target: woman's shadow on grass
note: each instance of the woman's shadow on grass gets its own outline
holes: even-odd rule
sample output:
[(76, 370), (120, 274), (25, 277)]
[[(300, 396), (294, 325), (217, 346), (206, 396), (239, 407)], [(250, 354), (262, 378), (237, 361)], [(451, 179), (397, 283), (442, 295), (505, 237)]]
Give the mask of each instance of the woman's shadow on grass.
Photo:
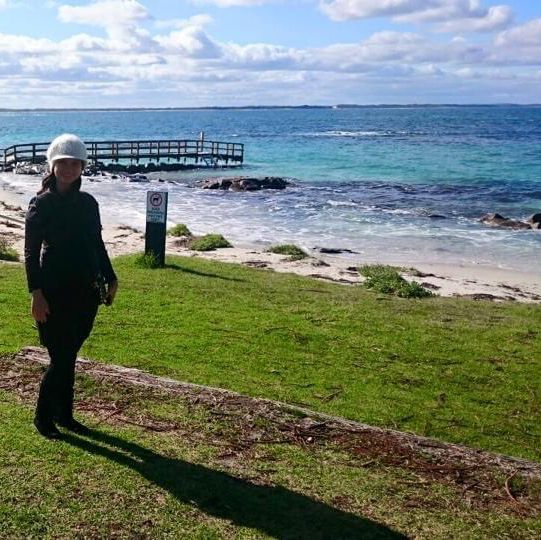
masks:
[(244, 282), (246, 280), (232, 277), (228, 277), (213, 273), (209, 273), (183, 267), (179, 265), (172, 263), (168, 263), (170, 264), (165, 264), (164, 268), (183, 272), (189, 274), (197, 275), (198, 276), (215, 278), (230, 281)]
[(87, 440), (70, 434), (64, 436), (63, 440), (87, 452), (104, 457), (133, 470), (157, 486), (167, 491), (180, 502), (192, 505), (210, 515), (228, 520), (238, 526), (251, 528), (275, 538), (372, 538), (401, 539), (405, 536), (373, 521), (339, 510), (280, 486), (263, 486), (199, 465), (163, 456), (142, 446), (93, 429)]

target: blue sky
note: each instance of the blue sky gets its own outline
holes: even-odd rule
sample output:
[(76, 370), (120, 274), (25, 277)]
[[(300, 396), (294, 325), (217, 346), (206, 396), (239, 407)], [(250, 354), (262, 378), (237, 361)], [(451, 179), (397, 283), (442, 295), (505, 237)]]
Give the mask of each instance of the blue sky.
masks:
[(147, 107), (254, 105), (262, 104), (285, 105), (352, 103), (365, 104), (398, 103), (541, 103), (541, 2), (520, 0), (499, 3), (485, 0), (239, 0), (136, 1), (130, 0), (58, 1), (0, 0), (0, 107)]

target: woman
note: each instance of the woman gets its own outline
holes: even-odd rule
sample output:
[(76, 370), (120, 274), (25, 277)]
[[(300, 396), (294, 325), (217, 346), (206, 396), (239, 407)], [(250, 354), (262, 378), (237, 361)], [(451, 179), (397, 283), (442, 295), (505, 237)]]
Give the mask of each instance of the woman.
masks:
[(51, 362), (41, 382), (34, 423), (40, 434), (48, 438), (58, 438), (60, 434), (55, 423), (71, 431), (81, 434), (88, 433), (88, 428), (73, 418), (73, 406), (75, 363), (78, 351), (91, 331), (100, 301), (109, 305), (113, 302), (118, 286), (118, 282), (105, 248), (102, 238), (98, 202), (89, 194), (81, 191), (81, 175), (87, 163), (87, 152), (84, 143), (75, 135), (63, 134), (52, 141), (46, 152), (50, 173), (43, 181), (41, 190), (30, 202), (26, 218), (25, 245), (25, 263), (29, 290), (32, 294), (31, 313), (37, 324), (41, 342), (48, 350)]

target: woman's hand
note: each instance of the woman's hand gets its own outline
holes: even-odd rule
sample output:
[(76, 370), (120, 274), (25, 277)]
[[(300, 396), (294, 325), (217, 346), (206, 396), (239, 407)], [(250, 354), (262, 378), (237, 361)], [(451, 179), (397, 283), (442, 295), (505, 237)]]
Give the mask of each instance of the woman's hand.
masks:
[(105, 304), (108, 306), (112, 305), (114, 301), (118, 288), (118, 281), (114, 281), (108, 284), (106, 300), (105, 299)]
[(31, 310), (32, 316), (37, 322), (42, 323), (46, 322), (48, 316), (50, 312), (48, 303), (41, 289), (36, 289), (32, 291)]

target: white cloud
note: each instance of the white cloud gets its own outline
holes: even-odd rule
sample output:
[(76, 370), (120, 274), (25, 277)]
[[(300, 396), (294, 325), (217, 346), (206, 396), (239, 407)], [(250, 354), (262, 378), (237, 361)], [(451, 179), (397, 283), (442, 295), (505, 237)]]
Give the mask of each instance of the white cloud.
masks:
[(498, 34), (494, 40), (494, 45), (491, 51), (490, 63), (502, 66), (518, 65), (529, 66), (539, 66), (541, 62), (541, 18), (537, 18), (529, 21), (527, 23), (509, 29)]
[(334, 20), (341, 21), (351, 19), (375, 17), (388, 16), (397, 16), (420, 11), (428, 7), (426, 6), (434, 3), (429, 0), (381, 0), (377, 2), (370, 0), (321, 0), (320, 6), (324, 13)]
[(49, 52), (54, 52), (56, 49), (56, 44), (52, 41), (48, 39), (37, 39), (26, 36), (6, 34), (0, 34), (0, 53), (5, 53), (19, 56), (23, 56), (26, 54), (41, 54)]
[(157, 21), (156, 27), (165, 28), (174, 27), (170, 34), (154, 36), (153, 40), (162, 49), (167, 52), (193, 58), (204, 59), (216, 58), (221, 56), (221, 46), (208, 36), (203, 27), (212, 22), (212, 18), (204, 14), (199, 14), (186, 19), (177, 19), (169, 21)]
[(109, 49), (109, 45), (106, 39), (96, 37), (85, 34), (77, 34), (61, 41), (58, 45), (59, 48), (68, 51), (79, 51), (83, 52), (100, 51), (105, 51)]
[(152, 46), (149, 32), (140, 26), (141, 22), (149, 21), (152, 17), (146, 8), (135, 0), (99, 0), (84, 6), (62, 5), (58, 7), (58, 18), (65, 23), (75, 23), (101, 27), (105, 28), (107, 33), (111, 40), (110, 48), (121, 51), (134, 50), (144, 50)]
[(156, 20), (154, 25), (158, 28), (174, 28), (179, 29), (191, 26), (203, 27), (209, 24), (213, 21), (212, 17), (206, 14), (200, 14), (192, 16), (186, 19), (178, 19)]
[(395, 22), (438, 23), (437, 28), (442, 31), (467, 31), (484, 32), (498, 30), (504, 28), (511, 22), (513, 14), (511, 8), (505, 5), (493, 6), (487, 9), (480, 6), (480, 0), (381, 0), (377, 2), (370, 0), (320, 0), (320, 9), (334, 21), (379, 17), (391, 17)]
[(505, 5), (493, 6), (486, 10), (482, 9), (462, 10), (459, 4), (450, 4), (438, 9), (431, 10), (396, 18), (397, 21), (412, 22), (435, 22), (437, 30), (445, 32), (491, 32), (505, 28), (510, 24), (513, 19), (513, 13), (511, 8)]
[[(7, 106), (20, 106), (23, 99), (33, 106), (35, 96), (50, 94), (36, 103), (72, 106), (83, 103), (88, 106), (149, 106), (266, 103), (377, 102), (396, 101), (401, 92), (418, 102), (449, 98), (451, 88), (482, 98), (492, 84), (502, 86), (502, 92), (524, 94), (521, 88), (533, 95), (541, 64), (541, 18), (502, 32), (494, 38), (445, 37), (417, 32), (380, 31), (359, 42), (337, 43), (320, 47), (288, 47), (275, 43), (240, 43), (219, 41), (208, 29), (212, 19), (204, 14), (168, 21), (156, 20), (142, 3), (131, 0), (103, 0), (75, 6), (58, 5), (58, 18), (72, 28), (76, 22), (106, 30), (104, 34), (91, 28), (62, 39), (38, 39), (20, 35), (0, 34), (0, 100)], [(394, 7), (393, 16), (412, 17), (449, 29), (459, 20), (464, 29), (480, 31), (484, 22), (490, 27), (497, 25), (498, 11), (484, 10), (476, 2), (464, 0), (460, 9), (458, 0), (446, 1), (446, 7), (455, 9), (443, 16), (441, 0), (430, 1), (433, 11), (428, 11), (428, 0), (399, 0), (367, 3), (351, 0), (348, 5), (374, 10)], [(479, 10), (474, 18), (475, 4)]]
[(176, 30), (164, 36), (155, 36), (155, 41), (166, 51), (182, 54), (195, 58), (215, 58), (221, 56), (221, 50), (219, 45), (215, 42), (200, 28), (196, 26), (187, 26), (179, 30)]
[(251, 44), (243, 46), (230, 43), (223, 46), (225, 65), (236, 67), (242, 69), (254, 69), (262, 71), (280, 69), (301, 69), (310, 61), (302, 50), (274, 45), (268, 44)]
[(196, 4), (212, 4), (222, 8), (233, 7), (244, 7), (257, 6), (265, 4), (272, 3), (273, 0), (191, 0), (191, 3)]
[(63, 22), (85, 24), (103, 27), (120, 26), (125, 26), (149, 19), (150, 17), (149, 13), (145, 7), (135, 0), (99, 0), (90, 4), (83, 6), (62, 5), (58, 7), (58, 11), (59, 19)]
[(529, 21), (522, 25), (510, 29), (500, 33), (496, 38), (496, 45), (505, 47), (506, 46), (528, 46), (541, 47), (541, 18), (537, 18)]
[(466, 41), (461, 39), (451, 41), (447, 43), (437, 43), (419, 34), (384, 31), (375, 33), (364, 41), (356, 44), (341, 44), (333, 45), (317, 51), (318, 58), (325, 61), (330, 68), (352, 69), (352, 66), (365, 64), (372, 65), (390, 64), (420, 66), (438, 63), (442, 64), (467, 63), (481, 63), (486, 56), (486, 52), (482, 47), (470, 44)]

